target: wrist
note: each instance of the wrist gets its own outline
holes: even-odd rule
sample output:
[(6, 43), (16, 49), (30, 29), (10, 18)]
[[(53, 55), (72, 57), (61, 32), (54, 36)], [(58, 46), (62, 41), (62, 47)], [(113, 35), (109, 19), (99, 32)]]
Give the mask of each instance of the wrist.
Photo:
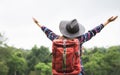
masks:
[(106, 26), (109, 22), (110, 21), (107, 21), (102, 25)]

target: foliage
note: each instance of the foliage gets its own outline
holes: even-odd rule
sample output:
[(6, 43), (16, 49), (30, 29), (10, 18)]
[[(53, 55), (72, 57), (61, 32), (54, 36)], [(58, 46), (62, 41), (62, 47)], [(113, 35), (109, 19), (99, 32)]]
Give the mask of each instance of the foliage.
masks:
[(8, 61), (8, 65), (10, 69), (9, 72), (10, 75), (22, 75), (26, 69), (27, 65), (27, 63), (25, 59), (16, 55), (12, 55), (11, 59)]
[(1, 61), (0, 62), (0, 74), (3, 75), (7, 75), (9, 69), (6, 64), (5, 62)]
[[(0, 75), (52, 75), (51, 70), (52, 67), (50, 53), (49, 48), (42, 46), (38, 47), (35, 45), (32, 49), (26, 50), (20, 48), (20, 49), (17, 48), (12, 46), (8, 46), (8, 45), (4, 43), (4, 37), (1, 33), (0, 36)], [(81, 58), (82, 58), (82, 63), (83, 61), (84, 68), (86, 75), (119, 75), (120, 73), (120, 46), (112, 46), (108, 48), (99, 47), (101, 48), (96, 47), (88, 49), (85, 49), (85, 50)]]
[(32, 71), (35, 71), (35, 65), (39, 63), (39, 62), (43, 63), (47, 63), (46, 64), (50, 62), (51, 62), (51, 57), (49, 57), (47, 56), (51, 54), (50, 53), (49, 49), (43, 46), (42, 46), (39, 48), (35, 45), (30, 51), (26, 58), (29, 68), (27, 72), (28, 75), (32, 69)]
[(38, 75), (40, 74), (41, 75), (47, 75), (47, 74), (51, 75), (51, 66), (44, 63), (40, 63), (42, 62), (39, 63), (35, 65), (36, 72), (38, 72)]
[(90, 50), (87, 50), (84, 56), (82, 56), (84, 64), (85, 71), (87, 75), (119, 75), (120, 71), (120, 46), (114, 46), (110, 47), (105, 49), (106, 48), (99, 48), (95, 47), (93, 50), (92, 48), (90, 52)]

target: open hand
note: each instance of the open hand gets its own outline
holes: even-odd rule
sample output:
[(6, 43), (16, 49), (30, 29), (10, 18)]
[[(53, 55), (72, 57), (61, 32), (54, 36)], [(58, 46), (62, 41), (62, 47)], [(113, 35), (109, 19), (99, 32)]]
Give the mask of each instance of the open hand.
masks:
[(109, 18), (108, 21), (109, 22), (111, 22), (115, 20), (115, 18), (116, 20), (118, 16), (113, 16)]
[(114, 21), (119, 17), (117, 16), (113, 16), (109, 18), (103, 25), (105, 26), (109, 24), (110, 22)]
[(41, 27), (41, 26), (37, 20), (33, 17), (34, 18), (32, 18), (35, 23), (40, 27)]
[(38, 22), (34, 17), (32, 18), (35, 23), (38, 24)]

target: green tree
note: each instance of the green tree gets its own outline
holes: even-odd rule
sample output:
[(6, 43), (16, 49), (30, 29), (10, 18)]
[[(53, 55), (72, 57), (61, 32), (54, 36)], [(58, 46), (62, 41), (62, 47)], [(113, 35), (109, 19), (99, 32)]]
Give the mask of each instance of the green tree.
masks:
[(111, 46), (111, 47), (104, 49), (106, 48), (96, 48), (98, 47), (92, 48), (87, 50), (84, 56), (82, 56), (84, 63), (85, 71), (87, 75), (119, 75), (120, 73), (120, 46)]
[(3, 62), (7, 62), (11, 56), (11, 50), (9, 50), (9, 49), (4, 47), (0, 47), (0, 60), (5, 61)]
[(51, 75), (51, 71), (50, 73), (51, 68), (50, 64), (48, 65), (44, 63), (39, 63), (35, 65), (35, 68), (37, 75)]
[(104, 60), (106, 62), (108, 62), (108, 64), (110, 67), (108, 71), (108, 74), (111, 75), (119, 75), (120, 73), (120, 46), (111, 46), (113, 47), (109, 47), (108, 50), (107, 54), (105, 55)]
[(47, 57), (51, 54), (50, 53), (49, 49), (43, 46), (42, 45), (39, 49), (37, 46), (34, 46), (30, 51), (28, 54), (26, 59), (29, 67), (28, 68), (27, 74), (31, 73), (29, 72), (31, 71), (35, 71), (35, 67), (34, 66), (40, 62), (42, 63), (46, 63), (46, 64), (50, 62), (51, 62), (51, 57)]
[[(9, 75), (24, 75), (24, 73), (27, 67), (27, 63), (25, 59), (22, 57), (16, 54), (13, 54), (11, 58), (10, 60), (9, 58), (8, 65), (10, 69), (9, 71)], [(19, 54), (19, 53), (18, 52), (18, 54)]]
[(3, 75), (7, 75), (8, 73), (9, 68), (7, 66), (5, 62), (1, 61), (0, 62), (0, 74)]

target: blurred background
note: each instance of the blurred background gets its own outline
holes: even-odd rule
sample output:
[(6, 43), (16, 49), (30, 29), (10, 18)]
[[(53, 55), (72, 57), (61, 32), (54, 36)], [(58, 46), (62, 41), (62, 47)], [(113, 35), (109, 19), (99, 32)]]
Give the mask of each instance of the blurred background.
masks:
[(52, 75), (51, 67), (52, 67), (51, 63), (52, 57), (50, 56), (52, 43), (35, 23), (33, 22), (32, 17), (36, 18), (39, 22), (40, 24), (45, 26), (49, 28), (54, 32), (59, 35), (62, 35), (59, 31), (59, 24), (61, 20), (71, 20), (75, 18), (77, 19), (79, 23), (85, 26), (86, 30), (86, 32), (103, 23), (109, 18), (112, 16), (118, 16), (118, 18), (107, 26), (98, 34), (89, 41), (83, 44), (84, 47), (82, 55), (83, 64), (85, 71), (86, 75), (119, 75), (120, 73), (120, 17), (120, 0), (0, 0), (0, 75)]
[[(61, 35), (61, 33), (59, 31), (59, 24), (61, 20), (71, 20), (75, 18), (79, 21), (78, 22), (85, 26), (86, 30), (86, 33), (89, 29), (90, 30), (100, 24), (105, 22), (109, 17), (118, 15), (119, 17), (120, 13), (120, 1), (118, 0), (91, 0), (93, 1), (87, 0), (0, 0), (0, 32), (5, 34), (4, 35), (9, 39), (6, 42), (10, 45), (15, 47), (20, 48), (30, 49), (35, 44), (39, 46), (44, 45), (48, 47), (51, 47), (51, 42), (50, 40), (46, 38), (45, 34), (42, 32), (40, 28), (35, 25), (32, 19), (32, 17), (34, 17), (38, 20), (40, 24), (45, 26), (49, 28), (57, 34)], [(120, 43), (120, 34), (119, 36), (120, 28), (120, 19), (118, 18), (115, 22), (111, 23), (101, 31), (101, 33), (96, 36), (91, 40), (88, 42), (83, 45), (88, 48), (96, 46), (102, 47), (101, 46), (107, 47), (113, 45), (119, 45)]]

